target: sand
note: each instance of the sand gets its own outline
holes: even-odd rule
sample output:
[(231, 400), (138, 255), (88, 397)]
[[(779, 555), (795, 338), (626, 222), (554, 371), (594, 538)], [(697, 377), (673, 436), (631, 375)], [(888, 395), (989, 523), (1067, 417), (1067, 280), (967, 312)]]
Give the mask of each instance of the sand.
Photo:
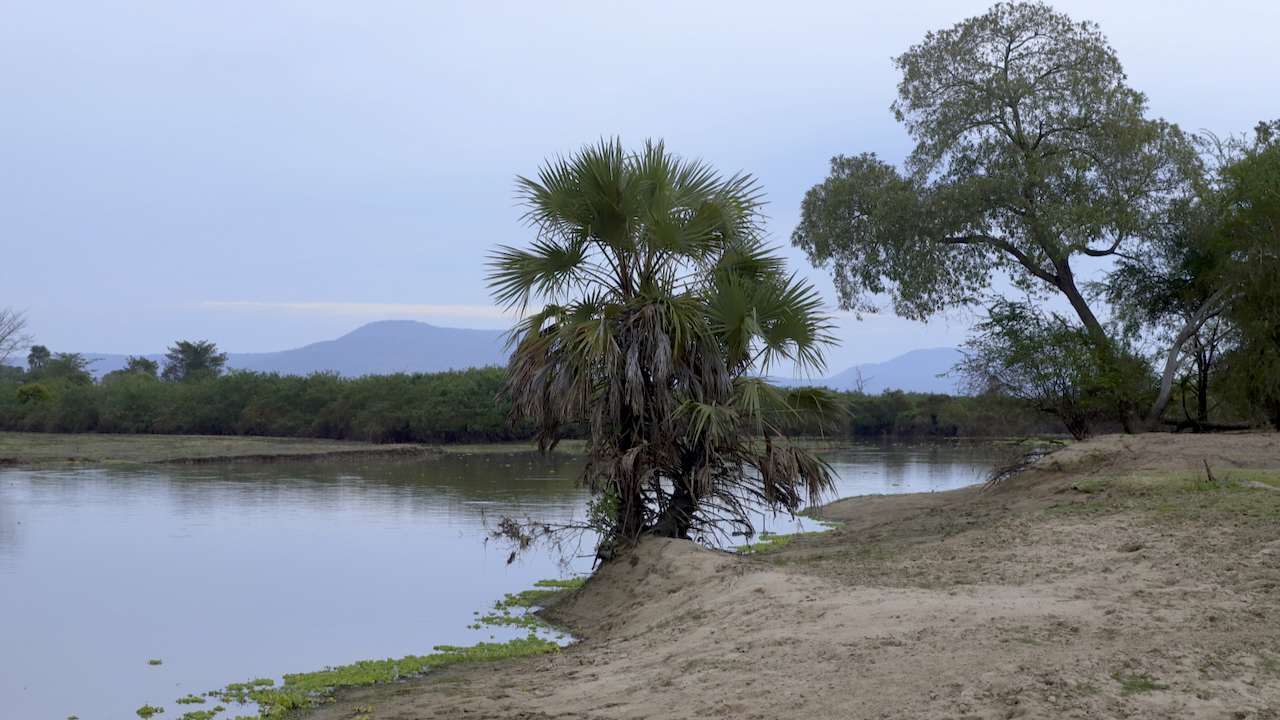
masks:
[[(315, 713), (315, 718), (350, 718), (353, 707), (375, 705), (371, 719), (486, 718), (662, 719), (710, 717), (818, 720), (829, 718), (1280, 718), (1280, 490), (1280, 434), (1242, 434), (1109, 436), (1069, 446), (998, 486), (940, 493), (846, 499), (826, 506), (821, 515), (847, 523), (835, 532), (801, 538), (779, 551), (748, 556), (728, 554), (683, 541), (653, 538), (598, 571), (583, 589), (555, 609), (556, 617), (586, 638), (557, 656), (449, 668), (417, 681), (352, 692)], [(1218, 483), (1208, 485), (1205, 460)]]

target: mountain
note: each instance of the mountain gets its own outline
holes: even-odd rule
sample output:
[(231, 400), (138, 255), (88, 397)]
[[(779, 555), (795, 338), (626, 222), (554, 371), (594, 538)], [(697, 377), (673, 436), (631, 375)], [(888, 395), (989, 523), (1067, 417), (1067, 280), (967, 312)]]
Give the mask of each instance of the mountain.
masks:
[[(946, 373), (963, 358), (963, 354), (955, 348), (932, 348), (934, 349), (915, 350), (881, 363), (869, 363), (855, 366), (824, 380), (814, 381), (810, 384), (825, 386), (835, 390), (857, 390), (860, 372), (864, 391), (875, 395), (886, 389), (896, 389), (917, 392), (956, 394), (955, 378), (936, 376)], [(787, 384), (798, 384), (798, 380)]]
[[(507, 354), (504, 350), (504, 331), (444, 328), (409, 320), (387, 320), (367, 324), (335, 340), (319, 342), (296, 349), (270, 353), (231, 353), (227, 364), (230, 368), (301, 375), (329, 369), (347, 377), (400, 372), (431, 372), (506, 364)], [(955, 379), (936, 376), (947, 372), (964, 356), (953, 347), (912, 351), (882, 363), (869, 363), (855, 366), (824, 380), (805, 381), (774, 378), (785, 385), (814, 384), (841, 390), (856, 390), (860, 371), (865, 393), (877, 394), (886, 389), (955, 394)], [(125, 366), (126, 356), (85, 353), (85, 357), (102, 359), (90, 366), (96, 377)], [(148, 354), (148, 358), (163, 363), (164, 354)]]
[[(231, 353), (226, 365), (230, 368), (286, 374), (304, 375), (318, 371), (337, 371), (341, 376), (353, 377), (370, 374), (431, 372), (506, 364), (507, 354), (504, 350), (504, 331), (445, 328), (409, 320), (387, 320), (367, 324), (335, 340), (318, 342), (296, 349), (270, 353)], [(97, 376), (124, 367), (127, 356), (84, 353), (87, 358), (102, 358), (90, 367)], [(145, 356), (163, 363), (164, 354), (151, 354)]]
[(227, 367), (258, 371), (303, 375), (317, 371), (332, 370), (349, 377), (373, 374), (431, 372), (506, 364), (507, 357), (504, 351), (504, 331), (444, 328), (409, 320), (387, 320), (367, 324), (335, 340), (319, 342), (292, 350), (274, 353), (232, 354)]

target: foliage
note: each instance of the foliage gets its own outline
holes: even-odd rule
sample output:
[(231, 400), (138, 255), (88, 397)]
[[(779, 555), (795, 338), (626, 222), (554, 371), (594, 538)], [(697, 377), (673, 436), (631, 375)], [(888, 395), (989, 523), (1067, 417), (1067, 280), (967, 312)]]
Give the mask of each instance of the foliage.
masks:
[(29, 367), (33, 370), (42, 368), (47, 361), (51, 358), (51, 353), (49, 349), (42, 345), (31, 345), (27, 359)]
[(501, 248), (492, 256), (491, 287), (498, 301), (524, 311), (534, 299), (546, 305), (528, 314), (511, 333), (513, 347), (503, 394), (513, 402), (513, 419), (531, 421), (541, 447), (553, 446), (565, 424), (589, 425), (588, 462), (582, 479), (593, 491), (617, 497), (617, 514), (602, 545), (633, 541), (644, 530), (685, 538), (692, 528), (713, 528), (718, 520), (749, 527), (744, 502), (791, 510), (830, 486), (829, 468), (814, 456), (793, 444), (781, 431), (777, 419), (806, 410), (821, 412), (830, 397), (818, 391), (783, 391), (750, 374), (784, 360), (820, 369), (822, 345), (831, 340), (816, 291), (784, 274), (781, 260), (767, 252), (760, 242), (760, 189), (749, 176), (721, 177), (703, 163), (684, 161), (653, 142), (631, 155), (616, 141), (605, 141), (543, 167), (536, 180), (519, 179), (520, 196), (538, 236), (530, 249)]
[(212, 375), (216, 376), (222, 372), (228, 357), (227, 353), (219, 353), (215, 344), (208, 341), (179, 341), (167, 350), (161, 379), (168, 381), (187, 381), (199, 379)]
[[(121, 376), (97, 386), (69, 386), (52, 381), (19, 397), (19, 389), (34, 383), (0, 385), (0, 430), (231, 435), (328, 438), (383, 442), (498, 442), (533, 438), (531, 425), (508, 425), (509, 404), (493, 402), (503, 383), (503, 372), (498, 367), (424, 375), (398, 375), (343, 379), (326, 373), (305, 377), (239, 372), (195, 383), (163, 383), (141, 373)], [(860, 437), (971, 437), (1020, 436), (1063, 432), (1059, 424), (1026, 413), (1008, 397), (993, 394), (969, 397), (887, 390), (877, 395), (854, 392), (833, 393), (831, 403), (836, 407), (836, 422), (798, 414), (783, 424), (790, 435), (836, 439)], [(606, 494), (592, 500), (597, 535), (616, 519), (616, 499)], [(571, 437), (580, 430), (566, 426), (563, 433)]]
[(43, 390), (27, 390), (24, 403), (15, 391), (0, 392), (0, 429), (25, 431), (245, 435), (342, 439), (376, 442), (490, 442), (530, 438), (530, 428), (505, 422), (509, 406), (493, 402), (502, 385), (502, 371), (494, 368), (428, 374), (371, 376), (346, 380), (328, 372), (303, 377), (237, 371), (230, 374), (182, 383), (158, 382), (146, 373), (125, 374), (98, 385), (73, 383), (64, 378), (51, 378), (38, 383)]
[(1223, 241), (1232, 256), (1223, 271), (1224, 279), (1237, 293), (1225, 315), (1232, 327), (1235, 345), (1223, 359), (1228, 392), (1240, 405), (1264, 413), (1275, 427), (1280, 428), (1280, 140), (1278, 123), (1259, 125), (1255, 145), (1224, 170), (1224, 197), (1229, 210), (1222, 226)]
[[(1185, 195), (1202, 168), (1193, 143), (1174, 125), (1146, 118), (1146, 97), (1128, 87), (1118, 59), (1095, 23), (1076, 23), (1042, 3), (1002, 3), (947, 30), (933, 32), (894, 61), (903, 76), (892, 110), (917, 143), (901, 171), (870, 154), (833, 158), (830, 177), (807, 193), (793, 243), (806, 251), (812, 264), (831, 269), (844, 308), (862, 312), (876, 312), (880, 296), (887, 295), (896, 314), (921, 321), (946, 310), (1012, 302), (993, 287), (998, 275), (1007, 275), (1017, 293), (1039, 300), (1056, 294), (1069, 302), (1101, 361), (1116, 360), (1123, 375), (1126, 353), (1108, 354), (1118, 341), (1101, 322), (1076, 278), (1075, 263), (1082, 259), (1136, 256), (1173, 199)], [(1167, 392), (1155, 398), (1143, 426), (1157, 420), (1169, 398)]]
[(94, 381), (89, 367), (96, 359), (86, 359), (81, 353), (68, 353), (58, 352), (43, 361), (41, 365), (28, 373), (28, 377), (35, 380), (52, 381), (61, 381), (66, 384), (80, 386), (91, 385)]
[(1056, 314), (1046, 314), (1023, 303), (1002, 302), (992, 308), (988, 319), (974, 328), (977, 334), (966, 344), (970, 351), (959, 367), (971, 390), (1009, 395), (1036, 410), (1057, 416), (1076, 440), (1090, 436), (1096, 423), (1105, 420), (1129, 422), (1134, 408), (1149, 401), (1150, 389), (1154, 383), (1149, 369), (1141, 359), (1109, 342), (1100, 346), (1085, 329)]
[(18, 387), (15, 394), (15, 398), (18, 404), (23, 405), (41, 405), (50, 401), (56, 396), (54, 392), (45, 385), (38, 383), (28, 383)]
[(144, 357), (138, 357), (128, 356), (125, 367), (105, 374), (102, 379), (102, 384), (108, 384), (124, 380), (144, 377), (154, 380), (159, 378), (159, 363)]

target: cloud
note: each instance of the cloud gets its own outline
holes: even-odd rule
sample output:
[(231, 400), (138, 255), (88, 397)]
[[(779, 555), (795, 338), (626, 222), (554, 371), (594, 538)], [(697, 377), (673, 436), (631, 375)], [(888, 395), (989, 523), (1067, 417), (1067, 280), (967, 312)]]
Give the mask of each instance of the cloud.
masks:
[[(313, 315), (365, 317), (379, 317), (391, 315), (404, 316), (418, 316), (488, 318), (495, 319), (517, 317), (520, 312), (487, 305), (436, 305), (392, 303), (317, 302), (208, 301), (196, 303), (197, 307), (216, 309), (240, 310), (255, 312), (282, 312)], [(536, 312), (538, 308), (530, 307), (530, 311)]]

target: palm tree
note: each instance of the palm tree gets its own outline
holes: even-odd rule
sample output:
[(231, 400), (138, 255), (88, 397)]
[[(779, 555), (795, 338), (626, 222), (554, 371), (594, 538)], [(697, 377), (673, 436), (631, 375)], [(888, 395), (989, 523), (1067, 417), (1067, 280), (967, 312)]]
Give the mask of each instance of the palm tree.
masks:
[(752, 504), (792, 511), (831, 487), (830, 467), (785, 436), (790, 420), (803, 413), (830, 414), (835, 402), (824, 390), (785, 391), (752, 374), (788, 360), (807, 370), (823, 369), (822, 348), (833, 339), (816, 290), (784, 272), (782, 261), (761, 244), (761, 190), (748, 175), (722, 178), (707, 166), (666, 153), (662, 142), (647, 142), (640, 153), (626, 153), (615, 139), (586, 147), (576, 155), (551, 162), (533, 179), (518, 179), (519, 196), (538, 235), (530, 249), (500, 247), (491, 257), (490, 287), (499, 302), (524, 314), (510, 335), (511, 354), (503, 394), (513, 401), (512, 419), (532, 421), (540, 449), (552, 448), (566, 425), (587, 424), (590, 433), (583, 482), (602, 497), (602, 547), (635, 540), (646, 530), (673, 537), (711, 531), (724, 521), (751, 534), (747, 511)]

